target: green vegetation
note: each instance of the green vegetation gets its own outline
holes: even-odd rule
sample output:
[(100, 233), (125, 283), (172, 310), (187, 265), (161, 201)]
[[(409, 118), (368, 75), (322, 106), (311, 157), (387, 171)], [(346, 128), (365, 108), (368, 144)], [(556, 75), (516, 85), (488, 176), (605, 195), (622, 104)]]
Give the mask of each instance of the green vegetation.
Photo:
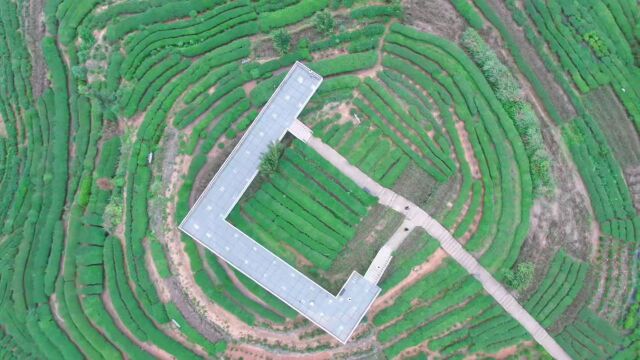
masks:
[[(230, 215), (230, 219), (239, 229), (248, 234), (280, 256), (296, 265), (295, 254), (301, 255), (321, 269), (328, 269), (338, 254), (355, 234), (355, 228), (362, 218), (366, 216), (369, 207), (375, 203), (376, 199), (361, 189), (304, 144), (296, 140), (291, 147), (286, 148), (277, 163), (277, 167), (269, 166), (260, 171), (267, 170), (264, 181), (254, 193), (247, 198), (243, 198)], [(283, 146), (279, 144), (271, 147), (267, 154), (278, 155)], [(294, 249), (295, 253), (290, 250), (288, 246)]]
[(495, 53), (475, 30), (469, 29), (463, 34), (462, 44), (478, 65), (494, 90), (498, 99), (513, 121), (523, 141), (529, 158), (531, 175), (535, 194), (539, 195), (551, 192), (553, 187), (553, 180), (551, 176), (551, 168), (550, 159), (545, 148), (540, 129), (540, 124), (531, 105), (524, 100), (520, 86), (506, 66), (501, 63)]
[(335, 25), (335, 21), (332, 14), (327, 11), (323, 11), (316, 14), (314, 18), (314, 25), (317, 31), (325, 35), (329, 35), (333, 32)]
[(567, 256), (564, 252), (560, 251), (554, 257), (546, 274), (536, 291), (523, 306), (545, 327), (549, 327), (561, 318), (564, 312), (572, 303), (578, 295), (583, 286), (588, 270), (588, 265), (580, 263)]
[(271, 143), (268, 148), (264, 154), (262, 154), (261, 161), (259, 168), (261, 175), (266, 177), (270, 177), (275, 174), (278, 169), (279, 162), (284, 150), (283, 144), (275, 143)]
[[(565, 328), (558, 336), (558, 341), (568, 353), (571, 356), (575, 358), (593, 358), (591, 357), (604, 358), (609, 357), (617, 353), (623, 341), (621, 334), (617, 331), (608, 323), (599, 318), (591, 311), (585, 308), (579, 314), (575, 322)], [(629, 356), (633, 356), (631, 352), (623, 353), (618, 356), (625, 358)]]
[[(354, 333), (355, 346), (339, 347), (282, 301), (175, 229), (295, 61), (302, 61), (325, 78), (299, 119), (318, 137), (368, 176), (417, 204), (450, 231), (476, 259), (518, 295), (518, 300), (574, 359), (635, 359), (640, 351), (640, 299), (638, 284), (640, 104), (640, 8), (635, 1), (452, 0), (450, 5), (426, 2), (374, 2), (343, 0), (203, 0), (49, 1), (0, 0), (0, 293), (0, 354), (2, 358), (134, 359), (254, 356), (280, 354), (372, 358), (483, 358), (513, 347), (516, 357), (547, 358), (542, 348), (531, 346), (532, 337), (485, 292), (477, 280), (444, 254), (436, 240), (416, 229), (397, 250), (380, 284), (387, 300), (374, 306), (372, 319)], [(358, 267), (402, 219), (304, 144), (287, 138), (267, 151), (260, 172), (227, 220), (311, 277), (331, 286), (341, 281), (346, 268)]]
[(275, 49), (281, 54), (285, 54), (289, 52), (291, 45), (291, 35), (284, 29), (280, 29), (273, 32), (272, 37)]
[(512, 270), (507, 270), (503, 271), (503, 276), (505, 284), (517, 291), (525, 290), (530, 286), (533, 279), (534, 271), (534, 264), (526, 262), (528, 263), (521, 263), (516, 266), (514, 271)]

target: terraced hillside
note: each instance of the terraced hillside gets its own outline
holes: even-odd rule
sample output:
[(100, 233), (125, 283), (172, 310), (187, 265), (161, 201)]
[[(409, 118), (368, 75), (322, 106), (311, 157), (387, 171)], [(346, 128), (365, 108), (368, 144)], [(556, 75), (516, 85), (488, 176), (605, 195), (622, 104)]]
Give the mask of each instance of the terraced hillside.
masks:
[[(502, 283), (573, 359), (632, 359), (640, 357), (640, 337), (637, 252), (640, 235), (640, 6), (634, 1), (455, 0), (374, 2), (349, 0), (31, 0), (0, 0), (0, 351), (3, 358), (226, 358), (230, 359), (277, 358), (547, 358), (547, 354), (518, 322), (427, 234), (416, 227), (401, 244), (379, 284), (383, 291), (347, 345), (341, 344), (176, 228), (296, 60), (325, 78), (299, 119), (321, 140), (371, 178), (417, 204), (441, 224)], [(363, 274), (378, 250), (403, 223), (403, 215), (385, 207), (303, 142), (286, 137), (273, 172), (257, 177), (228, 220), (335, 294), (353, 269)]]

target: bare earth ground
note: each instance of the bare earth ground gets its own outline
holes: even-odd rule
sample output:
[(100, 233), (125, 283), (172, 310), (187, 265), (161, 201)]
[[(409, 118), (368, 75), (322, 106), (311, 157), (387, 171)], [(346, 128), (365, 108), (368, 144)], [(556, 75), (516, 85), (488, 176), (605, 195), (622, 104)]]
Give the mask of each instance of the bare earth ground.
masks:
[(7, 136), (6, 128), (4, 122), (4, 121), (1, 115), (0, 116), (0, 136), (5, 137)]
[(469, 165), (472, 176), (476, 179), (480, 179), (481, 176), (477, 160), (474, 154), (472, 146), (468, 139), (468, 134), (464, 126), (464, 122), (458, 121), (455, 125), (461, 140), (463, 146), (465, 158), (466, 161)]
[(46, 63), (45, 65), (40, 43), (45, 34), (44, 14), (43, 13), (44, 0), (34, 0), (29, 2), (29, 6), (24, 9), (29, 12), (27, 16), (25, 13), (26, 25), (26, 36), (29, 50), (31, 54), (32, 64), (32, 75), (31, 77), (32, 91), (34, 98), (38, 98), (42, 93), (44, 89), (48, 84), (46, 73)]
[(628, 116), (625, 109), (609, 85), (594, 90), (587, 94), (585, 103), (594, 117), (597, 121), (613, 151), (614, 156), (620, 163), (623, 169), (640, 165), (640, 138), (633, 124), (633, 121)]
[(465, 22), (457, 13), (452, 4), (444, 0), (407, 0), (402, 2), (405, 7), (405, 15), (406, 23), (415, 27), (420, 30), (440, 36), (455, 41), (464, 30), (466, 26)]
[(380, 248), (396, 230), (402, 221), (402, 217), (398, 214), (385, 207), (379, 205), (372, 208), (369, 213), (357, 227), (357, 232), (354, 238), (350, 240), (344, 250), (341, 251), (331, 268), (325, 273), (321, 273), (322, 279), (312, 275), (312, 279), (316, 280), (330, 292), (335, 294), (339, 291), (350, 275), (352, 271), (357, 271), (361, 274), (365, 273), (368, 267)]
[(636, 165), (638, 166), (629, 167), (624, 171), (630, 190), (634, 204), (635, 208), (640, 212), (640, 165)]

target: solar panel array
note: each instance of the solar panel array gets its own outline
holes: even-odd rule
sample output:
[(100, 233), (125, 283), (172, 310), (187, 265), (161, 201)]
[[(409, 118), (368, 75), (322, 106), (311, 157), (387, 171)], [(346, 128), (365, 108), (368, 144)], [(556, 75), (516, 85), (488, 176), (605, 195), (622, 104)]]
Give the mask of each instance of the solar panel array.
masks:
[(181, 224), (180, 229), (293, 308), (342, 342), (347, 341), (380, 291), (379, 287), (354, 271), (339, 293), (335, 296), (226, 221), (228, 215), (258, 172), (261, 156), (272, 143), (280, 141), (321, 83), (323, 78), (297, 61), (214, 177)]

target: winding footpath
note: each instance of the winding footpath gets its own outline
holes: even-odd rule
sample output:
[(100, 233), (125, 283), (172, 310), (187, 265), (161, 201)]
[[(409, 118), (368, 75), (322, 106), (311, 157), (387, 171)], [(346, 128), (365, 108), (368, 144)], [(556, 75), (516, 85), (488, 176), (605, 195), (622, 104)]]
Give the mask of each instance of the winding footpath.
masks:
[(484, 267), (455, 240), (448, 230), (415, 204), (389, 189), (382, 186), (351, 164), (335, 150), (317, 138), (312, 136), (312, 132), (307, 126), (296, 120), (290, 129), (292, 134), (307, 144), (334, 166), (360, 186), (379, 198), (379, 202), (403, 214), (406, 218), (417, 226), (424, 228), (431, 236), (440, 242), (441, 247), (469, 273), (481, 283), (487, 293), (491, 295), (513, 318), (520, 323), (545, 350), (556, 359), (560, 360), (571, 359), (569, 356), (555, 340), (517, 301)]

